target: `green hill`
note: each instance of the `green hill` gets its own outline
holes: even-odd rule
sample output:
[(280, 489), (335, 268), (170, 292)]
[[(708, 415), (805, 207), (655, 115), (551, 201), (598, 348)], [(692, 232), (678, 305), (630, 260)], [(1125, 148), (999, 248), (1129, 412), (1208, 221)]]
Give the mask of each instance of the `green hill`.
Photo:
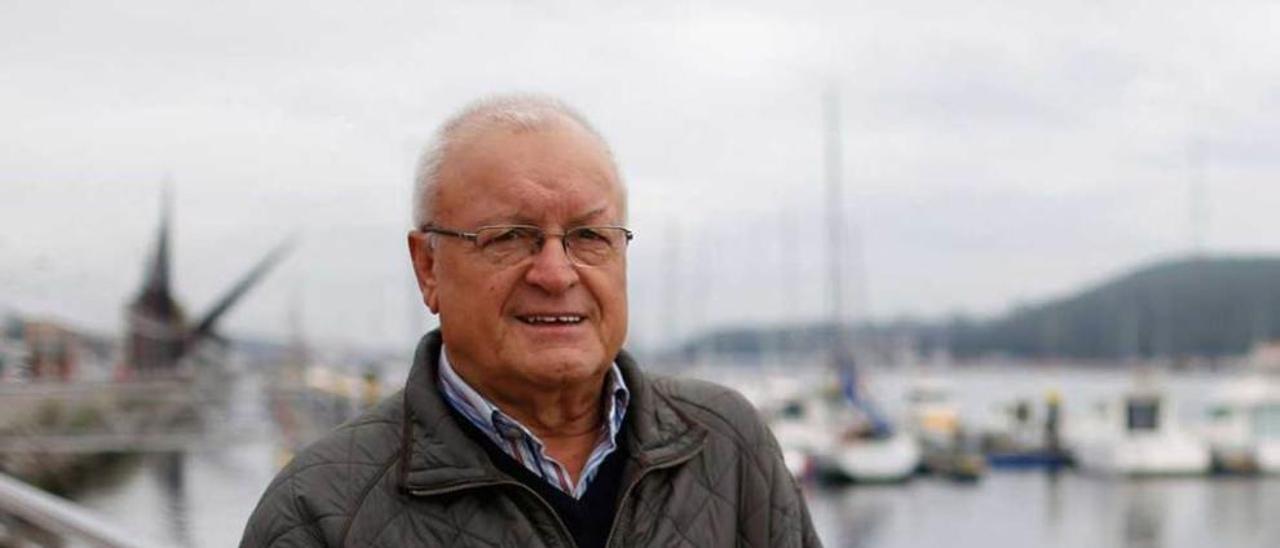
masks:
[(1019, 309), (996, 320), (983, 322), (955, 321), (945, 328), (947, 343), (958, 358), (994, 353), (1026, 357), (1060, 356), (1087, 359), (1110, 359), (1145, 356), (1219, 356), (1245, 353), (1254, 342), (1280, 336), (1280, 258), (1203, 258), (1168, 261), (1150, 265), (1065, 298)]
[[(1062, 298), (1022, 307), (994, 319), (955, 318), (949, 321), (908, 320), (850, 327), (845, 334), (862, 355), (875, 361), (892, 362), (906, 344), (926, 353), (946, 347), (959, 360), (1000, 354), (1023, 358), (1061, 357), (1100, 361), (1139, 357), (1216, 357), (1246, 353), (1256, 341), (1280, 338), (1280, 257), (1185, 259), (1157, 262)], [(715, 330), (685, 342), (678, 351), (686, 360), (698, 355), (721, 355), (744, 360), (775, 353), (794, 355), (826, 352), (838, 331), (828, 323), (782, 326), (729, 327)]]

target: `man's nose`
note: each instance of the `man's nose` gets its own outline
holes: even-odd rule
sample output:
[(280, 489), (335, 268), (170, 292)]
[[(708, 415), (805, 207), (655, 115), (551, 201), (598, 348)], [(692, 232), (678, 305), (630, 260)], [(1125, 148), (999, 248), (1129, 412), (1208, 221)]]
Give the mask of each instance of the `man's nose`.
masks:
[(542, 244), (534, 254), (532, 264), (525, 275), (526, 281), (551, 293), (560, 293), (570, 288), (578, 282), (578, 272), (567, 253), (562, 236), (548, 236), (543, 239)]

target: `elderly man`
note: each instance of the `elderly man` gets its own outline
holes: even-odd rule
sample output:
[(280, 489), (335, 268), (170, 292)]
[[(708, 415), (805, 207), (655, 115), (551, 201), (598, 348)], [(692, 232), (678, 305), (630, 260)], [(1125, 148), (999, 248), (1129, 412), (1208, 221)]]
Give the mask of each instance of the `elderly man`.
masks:
[(440, 328), (420, 341), (405, 389), (299, 454), (269, 486), (248, 524), (241, 546), (818, 546), (802, 495), (783, 464), (778, 447), (750, 405), (736, 393), (708, 383), (647, 375), (622, 348), (627, 332), (626, 251), (633, 234), (625, 226), (627, 196), (605, 140), (579, 115), (551, 98), (511, 96), (477, 102), (446, 123), (423, 158), (416, 185), (415, 226), (407, 243), (425, 305), (440, 318)]

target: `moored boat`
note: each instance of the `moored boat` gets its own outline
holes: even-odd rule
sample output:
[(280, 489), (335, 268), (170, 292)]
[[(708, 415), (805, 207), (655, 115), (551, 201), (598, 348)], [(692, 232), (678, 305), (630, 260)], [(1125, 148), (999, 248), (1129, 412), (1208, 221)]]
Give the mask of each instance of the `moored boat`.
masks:
[(1213, 468), (1215, 472), (1236, 474), (1245, 473), (1280, 473), (1280, 389), (1272, 379), (1265, 377), (1251, 377), (1226, 384), (1213, 395), (1207, 408), (1207, 418), (1204, 435), (1211, 448)]
[(1133, 476), (1197, 475), (1208, 472), (1211, 464), (1209, 448), (1205, 443), (1178, 424), (1172, 403), (1162, 391), (1148, 388), (1140, 388), (1125, 393), (1114, 401), (1105, 401), (1095, 408), (1094, 416), (1075, 430), (1073, 441), (1075, 462), (1083, 470), (1097, 473)]

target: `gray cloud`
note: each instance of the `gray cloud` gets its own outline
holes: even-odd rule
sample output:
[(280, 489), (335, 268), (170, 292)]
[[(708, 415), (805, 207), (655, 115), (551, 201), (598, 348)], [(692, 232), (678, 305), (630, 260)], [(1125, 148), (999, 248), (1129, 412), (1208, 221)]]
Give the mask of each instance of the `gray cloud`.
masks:
[(229, 321), (230, 330), (284, 335), (290, 308), (302, 307), (313, 338), (400, 346), (421, 322), (403, 252), (409, 178), (418, 146), (446, 114), (479, 94), (515, 89), (554, 92), (584, 110), (611, 139), (631, 187), (633, 224), (640, 236), (631, 256), (635, 341), (646, 343), (720, 323), (811, 320), (825, 313), (820, 93), (833, 80), (841, 83), (848, 210), (861, 246), (847, 251), (861, 260), (866, 298), (850, 297), (853, 313), (879, 316), (999, 311), (1014, 301), (1050, 295), (1189, 245), (1187, 205), (1191, 143), (1202, 142), (1212, 250), (1276, 253), (1274, 206), (1280, 204), (1274, 136), (1280, 128), (1280, 44), (1270, 27), (1280, 9), (1267, 2), (1054, 3), (818, 2), (667, 4), (589, 6), (574, 2), (361, 5), (342, 3), (9, 3), (0, 14), (0, 234), (2, 302), (107, 330), (118, 329), (121, 302), (136, 289), (154, 225), (161, 180), (176, 181), (178, 289), (196, 311), (277, 240), (301, 230), (304, 244)]

